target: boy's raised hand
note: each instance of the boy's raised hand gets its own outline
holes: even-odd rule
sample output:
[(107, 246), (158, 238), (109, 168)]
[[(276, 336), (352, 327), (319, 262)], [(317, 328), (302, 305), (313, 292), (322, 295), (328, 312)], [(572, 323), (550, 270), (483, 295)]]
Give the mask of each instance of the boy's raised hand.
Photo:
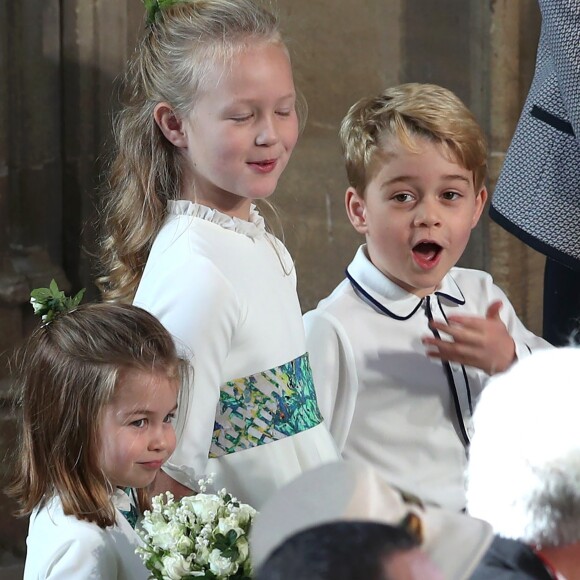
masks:
[(444, 322), (430, 321), (430, 328), (440, 331), (452, 337), (452, 341), (439, 339), (429, 336), (422, 338), (423, 344), (435, 350), (428, 350), (427, 355), (431, 357), (475, 367), (480, 369), (491, 375), (504, 371), (515, 361), (515, 344), (499, 314), (502, 305), (502, 301), (495, 301), (489, 306), (485, 317), (456, 315), (448, 317), (449, 324)]

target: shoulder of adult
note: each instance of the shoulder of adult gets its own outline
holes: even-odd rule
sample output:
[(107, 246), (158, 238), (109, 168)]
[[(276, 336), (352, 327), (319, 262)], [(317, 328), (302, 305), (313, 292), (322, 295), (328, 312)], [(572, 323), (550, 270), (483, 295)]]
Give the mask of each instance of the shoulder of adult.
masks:
[(471, 577), (471, 580), (551, 580), (551, 576), (540, 560), (528, 546), (516, 540), (495, 536), (491, 545)]

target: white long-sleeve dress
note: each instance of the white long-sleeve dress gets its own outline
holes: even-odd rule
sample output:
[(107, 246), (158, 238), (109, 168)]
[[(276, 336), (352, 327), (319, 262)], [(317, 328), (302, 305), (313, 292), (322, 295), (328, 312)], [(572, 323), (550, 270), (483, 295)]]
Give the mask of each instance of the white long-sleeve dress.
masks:
[(175, 338), (179, 350), (193, 362), (194, 374), (185, 405), (179, 412), (177, 449), (164, 469), (176, 481), (195, 489), (198, 478), (214, 473), (214, 488), (226, 487), (230, 493), (257, 508), (279, 487), (304, 471), (338, 457), (335, 445), (319, 412), (309, 364), (292, 260), (283, 244), (265, 231), (264, 221), (254, 207), (248, 222), (188, 201), (174, 201), (168, 203), (168, 216), (152, 247), (134, 302), (156, 316)]
[(123, 491), (119, 490), (111, 497), (116, 509), (116, 524), (102, 530), (96, 523), (78, 519), (73, 515), (64, 515), (61, 499), (57, 496), (52, 498), (40, 509), (35, 509), (31, 515), (27, 540), (27, 552), (24, 575), (24, 580), (58, 580), (81, 579), (102, 580), (148, 580), (149, 572), (134, 550), (143, 543), (118, 508), (125, 509), (122, 502), (129, 502)]

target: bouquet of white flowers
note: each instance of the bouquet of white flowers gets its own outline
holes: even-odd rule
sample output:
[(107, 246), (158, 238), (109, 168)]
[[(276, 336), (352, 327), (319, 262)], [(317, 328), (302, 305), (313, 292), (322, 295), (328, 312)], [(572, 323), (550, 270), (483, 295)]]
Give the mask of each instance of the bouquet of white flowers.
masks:
[(146, 545), (137, 550), (153, 577), (160, 580), (204, 579), (211, 580), (233, 579), (250, 580), (252, 571), (249, 555), (248, 533), (256, 511), (251, 506), (239, 502), (223, 489), (216, 494), (207, 494), (205, 485), (212, 480), (200, 481), (201, 493), (175, 501), (172, 493), (168, 492), (152, 498), (152, 511), (146, 511), (138, 531)]

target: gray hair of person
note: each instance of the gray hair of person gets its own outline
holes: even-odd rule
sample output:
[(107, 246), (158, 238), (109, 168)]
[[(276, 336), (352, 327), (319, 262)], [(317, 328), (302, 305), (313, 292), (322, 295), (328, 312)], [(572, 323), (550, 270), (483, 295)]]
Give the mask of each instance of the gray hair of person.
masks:
[[(168, 200), (179, 198), (184, 177), (184, 155), (166, 139), (154, 119), (154, 109), (160, 102), (168, 103), (178, 118), (185, 118), (195, 107), (197, 101), (208, 86), (210, 74), (219, 66), (226, 75), (236, 55), (251, 47), (271, 44), (278, 45), (287, 50), (282, 38), (277, 16), (250, 0), (185, 0), (161, 9), (147, 28), (129, 63), (125, 77), (120, 110), (114, 121), (115, 150), (105, 190), (104, 227), (106, 233), (101, 241), (101, 262), (104, 274), (97, 282), (106, 300), (131, 302), (141, 277), (152, 243), (164, 220)], [(298, 96), (296, 105), (299, 118), (303, 124), (306, 113), (305, 101)]]
[(580, 349), (575, 347), (541, 350), (518, 362), (506, 372), (493, 378), (483, 392), (474, 412), (474, 435), (472, 440), (467, 472), (467, 507), (470, 514), (488, 521), (500, 536), (544, 547), (559, 547), (580, 541), (580, 430), (578, 419), (580, 404)]

